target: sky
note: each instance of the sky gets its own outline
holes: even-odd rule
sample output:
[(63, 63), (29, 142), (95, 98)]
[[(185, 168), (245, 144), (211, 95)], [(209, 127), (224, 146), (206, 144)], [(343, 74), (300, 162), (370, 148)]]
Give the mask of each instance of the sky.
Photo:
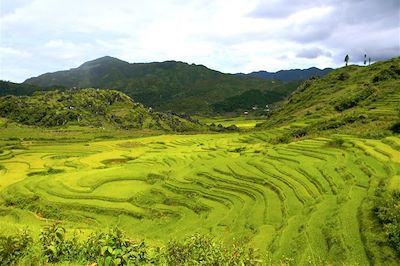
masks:
[(400, 56), (400, 0), (218, 0), (0, 0), (0, 79), (16, 82), (21, 82), (28, 78), (49, 72), (74, 68), (87, 61), (108, 55), (133, 63), (173, 60), (204, 65), (212, 69), (227, 73), (249, 72), (261, 70), (276, 71), (283, 69), (306, 68), (314, 66), (321, 68), (342, 66), (345, 55), (349, 54), (351, 64), (362, 64), (364, 53), (374, 61)]

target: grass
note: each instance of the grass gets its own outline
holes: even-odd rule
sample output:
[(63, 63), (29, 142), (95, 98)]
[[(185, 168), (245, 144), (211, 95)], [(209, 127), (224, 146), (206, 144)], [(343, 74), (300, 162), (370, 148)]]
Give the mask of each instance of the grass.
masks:
[[(388, 179), (393, 189), (398, 187), (398, 174), (400, 170), (397, 145), (400, 139), (394, 136), (379, 140), (368, 140), (342, 135), (343, 142), (333, 138), (312, 138), (286, 144), (273, 144), (267, 141), (275, 136), (277, 130), (222, 134), (166, 135), (140, 137), (139, 133), (131, 137), (123, 134), (111, 139), (96, 138), (94, 134), (85, 140), (82, 134), (77, 142), (71, 130), (65, 132), (67, 138), (55, 139), (39, 137), (57, 135), (53, 133), (40, 134), (32, 128), (29, 141), (23, 135), (25, 128), (17, 140), (10, 140), (3, 131), (0, 182), (1, 209), (0, 227), (5, 229), (28, 227), (35, 232), (51, 220), (62, 220), (67, 227), (88, 232), (110, 226), (118, 226), (132, 236), (145, 239), (153, 243), (167, 243), (171, 238), (182, 239), (195, 232), (214, 235), (227, 243), (239, 240), (254, 248), (263, 256), (267, 255), (272, 264), (281, 262), (288, 258), (295, 264), (318, 264), (322, 263), (368, 264), (374, 255), (366, 252), (363, 240), (365, 237), (360, 229), (364, 222), (357, 214), (368, 194), (374, 179)], [(387, 264), (396, 263), (388, 259)]]
[(389, 60), (375, 63), (368, 67), (354, 66), (345, 67), (334, 70), (322, 79), (314, 79), (304, 82), (278, 109), (274, 110), (268, 120), (259, 127), (267, 128), (297, 124), (301, 124), (308, 129), (309, 134), (315, 133), (320, 136), (324, 131), (327, 136), (338, 133), (355, 135), (366, 138), (379, 138), (392, 134), (388, 131), (399, 121), (399, 109), (400, 92), (399, 87), (400, 57)]

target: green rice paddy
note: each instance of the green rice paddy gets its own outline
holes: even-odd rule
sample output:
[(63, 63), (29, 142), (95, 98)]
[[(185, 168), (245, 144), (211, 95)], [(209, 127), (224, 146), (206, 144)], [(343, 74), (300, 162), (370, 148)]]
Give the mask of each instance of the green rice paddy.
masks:
[(393, 189), (399, 189), (400, 163), (400, 138), (391, 136), (381, 140), (361, 139), (349, 136), (334, 136), (344, 139), (344, 145), (337, 147), (331, 144), (333, 138), (312, 138), (286, 144), (271, 144), (267, 141), (274, 133), (270, 131), (255, 132), (223, 134), (170, 135), (76, 142), (67, 140), (41, 140), (23, 141), (16, 145), (10, 145), (5, 139), (0, 154), (0, 233), (6, 233), (27, 225), (33, 232), (52, 220), (63, 220), (66, 226), (87, 231), (117, 226), (133, 236), (161, 244), (172, 239), (180, 239), (195, 232), (210, 234), (226, 242), (239, 241), (257, 249), (258, 254), (268, 255), (271, 261), (281, 261), (285, 259), (297, 265), (343, 262), (347, 265), (366, 265), (372, 263), (368, 254), (372, 252), (365, 220), (366, 199), (371, 196), (380, 180), (385, 179)]
[(213, 123), (216, 125), (220, 124), (226, 127), (233, 125), (235, 125), (239, 128), (243, 130), (250, 129), (254, 128), (258, 123), (262, 123), (264, 120), (259, 119), (255, 119), (254, 117), (239, 116), (237, 117), (214, 117), (210, 118), (204, 117), (196, 117), (203, 123), (209, 125)]

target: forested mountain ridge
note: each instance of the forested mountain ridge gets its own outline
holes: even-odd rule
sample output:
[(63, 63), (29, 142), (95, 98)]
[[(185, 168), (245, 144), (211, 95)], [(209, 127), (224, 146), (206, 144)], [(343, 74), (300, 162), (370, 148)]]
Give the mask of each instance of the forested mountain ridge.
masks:
[(230, 97), (237, 96), (249, 90), (256, 90), (262, 93), (269, 92), (275, 92), (285, 97), (297, 87), (297, 83), (266, 80), (255, 77), (247, 77), (231, 74), (225, 74), (208, 68), (202, 65), (189, 64), (181, 62), (173, 61), (146, 63), (129, 63), (112, 57), (106, 56), (83, 64), (77, 68), (45, 74), (27, 79), (23, 84), (31, 84), (41, 87), (58, 86), (83, 88), (87, 87), (100, 88), (110, 88), (124, 92), (135, 100), (142, 103), (146, 106), (155, 108), (156, 110), (195, 113), (213, 112), (213, 104), (221, 102)]
[(324, 76), (328, 74), (334, 69), (330, 68), (327, 68), (321, 69), (314, 67), (310, 67), (312, 68), (304, 69), (298, 69), (282, 70), (275, 72), (261, 71), (257, 71), (246, 74), (240, 73), (238, 75), (257, 77), (262, 78), (268, 80), (276, 79), (277, 80), (285, 81), (306, 80), (314, 76), (320, 76), (320, 77)]

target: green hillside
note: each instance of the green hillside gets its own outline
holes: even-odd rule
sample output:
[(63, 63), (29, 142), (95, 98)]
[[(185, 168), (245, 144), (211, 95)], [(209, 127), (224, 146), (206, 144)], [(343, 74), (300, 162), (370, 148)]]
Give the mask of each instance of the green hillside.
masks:
[(249, 90), (257, 90), (261, 92), (271, 91), (280, 93), (286, 96), (297, 87), (297, 82), (285, 82), (266, 80), (260, 78), (226, 74), (206, 68), (205, 66), (173, 61), (146, 63), (137, 63), (133, 64), (111, 57), (103, 57), (86, 63), (75, 69), (44, 74), (40, 76), (28, 79), (23, 83), (36, 85), (42, 87), (62, 85), (70, 88), (75, 87), (84, 88), (88, 87), (99, 88), (109, 88), (121, 91), (132, 97), (133, 99), (157, 110), (196, 113), (203, 113), (213, 111), (211, 105), (224, 100), (229, 97), (235, 96)]
[(333, 71), (322, 79), (311, 79), (303, 83), (288, 99), (280, 108), (275, 111), (261, 127), (269, 128), (294, 123), (311, 132), (318, 133), (322, 131), (361, 134), (368, 136), (384, 133), (385, 130), (394, 129), (396, 124), (400, 119), (400, 58), (395, 58), (390, 60), (376, 63), (368, 67), (354, 66), (344, 67)]
[(47, 87), (49, 86), (40, 87), (35, 85), (23, 83), (20, 84), (2, 80), (0, 80), (0, 96), (14, 95), (19, 96), (25, 95), (23, 96), (32, 95), (34, 92), (39, 91), (46, 91), (58, 89), (61, 90), (65, 90), (66, 88), (62, 86), (55, 86)]
[(289, 94), (293, 91), (293, 88), (298, 87), (303, 81), (292, 81), (288, 83), (280, 85), (278, 90), (267, 91), (263, 92), (259, 90), (248, 90), (238, 95), (226, 98), (222, 101), (212, 104), (212, 107), (214, 111), (219, 113), (245, 111), (251, 110), (254, 107), (262, 109), (267, 105), (277, 103), (286, 99)]
[(0, 97), (0, 116), (7, 118), (18, 123), (43, 127), (68, 126), (77, 125), (75, 126), (106, 127), (111, 127), (121, 129), (155, 129), (171, 131), (186, 131), (190, 130), (201, 129), (201, 125), (188, 117), (185, 119), (176, 115), (154, 112), (150, 108), (146, 108), (141, 104), (135, 102), (128, 96), (118, 91), (110, 90), (88, 89), (72, 89), (64, 91), (35, 92), (33, 96), (8, 96)]

